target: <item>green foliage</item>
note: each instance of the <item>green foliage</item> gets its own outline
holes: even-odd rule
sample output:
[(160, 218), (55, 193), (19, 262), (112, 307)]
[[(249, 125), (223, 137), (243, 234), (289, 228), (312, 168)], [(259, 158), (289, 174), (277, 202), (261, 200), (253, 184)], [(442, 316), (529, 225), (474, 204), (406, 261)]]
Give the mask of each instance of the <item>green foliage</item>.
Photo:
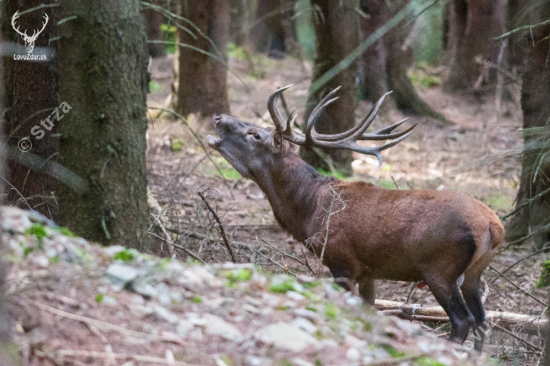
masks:
[(243, 48), (238, 46), (234, 43), (230, 41), (227, 45), (227, 52), (229, 57), (241, 60), (245, 60), (246, 56), (245, 52)]
[(427, 88), (438, 87), (441, 83), (441, 78), (437, 76), (429, 74), (426, 70), (422, 68), (423, 64), (420, 64), (419, 67), (412, 70), (407, 74), (412, 83), (417, 85), (421, 85)]
[(161, 29), (163, 36), (162, 38), (171, 43), (165, 45), (166, 52), (170, 54), (174, 54), (176, 49), (176, 44), (175, 46), (177, 29), (175, 26), (170, 26), (166, 24), (162, 24)]
[(201, 303), (202, 301), (202, 297), (197, 295), (195, 296), (191, 299), (191, 302), (196, 303)]
[(177, 138), (170, 141), (171, 145), (170, 147), (172, 152), (180, 152), (182, 151), (185, 144), (185, 140), (182, 138)]
[(541, 288), (546, 287), (550, 285), (550, 260), (549, 260), (542, 263), (542, 269), (541, 276), (537, 284), (537, 288)]
[(150, 93), (155, 93), (161, 91), (163, 88), (161, 84), (155, 81), (150, 81), (149, 84), (149, 89)]
[(386, 344), (381, 345), (381, 347), (393, 358), (402, 357), (406, 354), (404, 352), (400, 352), (396, 350), (393, 346)]
[(70, 230), (64, 227), (58, 227), (54, 230), (57, 230), (59, 233), (68, 237), (72, 237), (74, 238), (78, 237), (77, 235)]
[(296, 282), (292, 279), (290, 278), (281, 283), (272, 283), (270, 287), (270, 291), (276, 293), (285, 293), (289, 291), (295, 291), (296, 287), (295, 286)]
[(483, 201), (490, 207), (493, 209), (500, 210), (510, 210), (513, 204), (513, 200), (510, 197), (496, 193), (491, 195), (487, 198), (482, 200)]
[(230, 357), (226, 355), (221, 355), (220, 358), (226, 365), (231, 366), (233, 363)]
[(125, 249), (115, 254), (114, 259), (117, 260), (121, 260), (125, 262), (132, 261), (134, 258), (135, 260), (135, 253), (129, 249)]
[(329, 319), (336, 320), (336, 319), (339, 314), (339, 308), (335, 305), (329, 302), (328, 301), (325, 305), (325, 314)]
[(326, 171), (320, 168), (317, 168), (316, 170), (323, 175), (329, 177), (333, 177), (343, 180), (346, 178), (342, 173), (337, 171), (331, 172)]
[(308, 305), (307, 304), (306, 309), (311, 311), (316, 312), (318, 311), (317, 308), (314, 307), (310, 305)]
[(305, 282), (302, 284), (305, 290), (306, 289), (310, 289), (316, 287), (320, 285), (320, 282), (316, 281), (311, 281), (313, 282)]
[(103, 300), (105, 295), (103, 294), (98, 294), (95, 296), (95, 300), (97, 303), (101, 303)]
[(34, 223), (30, 228), (26, 230), (24, 234), (27, 236), (28, 235), (34, 235), (40, 242), (48, 235), (46, 226), (43, 225), (38, 223)]
[(280, 359), (276, 362), (276, 366), (293, 366), (293, 365), (288, 359), (284, 358), (281, 359)]
[[(223, 158), (218, 157), (214, 157), (214, 161), (219, 168), (221, 172), (221, 173), (225, 179), (233, 180), (237, 180), (242, 178), (242, 176)], [(217, 169), (215, 175), (219, 175), (219, 171), (218, 173)]]
[(414, 361), (414, 365), (417, 366), (445, 366), (443, 363), (439, 362), (438, 361), (431, 358), (425, 357), (420, 357)]
[(252, 276), (252, 272), (248, 269), (237, 269), (239, 270), (235, 270), (227, 271), (223, 274), (229, 281), (231, 285), (236, 284), (234, 283), (249, 281)]

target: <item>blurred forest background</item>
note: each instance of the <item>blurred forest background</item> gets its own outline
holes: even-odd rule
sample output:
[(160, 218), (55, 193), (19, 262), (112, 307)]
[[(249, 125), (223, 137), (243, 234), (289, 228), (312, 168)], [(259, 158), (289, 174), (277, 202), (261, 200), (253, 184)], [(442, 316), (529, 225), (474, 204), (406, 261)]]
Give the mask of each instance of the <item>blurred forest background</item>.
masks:
[[(278, 228), (263, 194), (205, 146), (204, 137), (212, 128), (212, 116), (223, 113), (267, 127), (270, 123), (266, 107), (267, 97), (278, 88), (293, 83), (283, 103), (287, 113), (297, 106), (300, 116), (297, 129), (327, 92), (340, 85), (339, 101), (329, 107), (316, 126), (320, 133), (336, 133), (350, 129), (385, 92), (392, 91), (375, 124), (384, 127), (405, 116), (420, 124), (411, 137), (383, 154), (386, 162), (379, 171), (374, 160), (344, 151), (299, 149), (303, 159), (325, 174), (349, 180), (366, 180), (390, 189), (446, 189), (459, 191), (482, 200), (500, 215), (507, 228), (507, 242), (494, 265), (496, 270), (486, 274), (486, 286), (494, 286), (487, 307), (512, 283), (516, 283), (546, 262), (550, 233), (550, 0), (179, 0), (140, 1), (1, 0), (0, 7), (2, 57), (0, 85), (1, 179), (0, 203), (33, 211), (86, 239), (106, 245), (117, 244), (164, 256), (218, 263), (231, 259), (228, 244), (234, 247), (238, 262), (252, 262), (274, 272), (307, 272), (300, 246)], [(539, 334), (526, 334), (518, 328), (495, 336), (486, 351), (510, 364), (537, 363), (544, 345)], [(537, 302), (527, 295), (512, 310), (522, 314), (543, 315), (547, 293), (532, 286)], [(33, 54), (46, 55), (47, 61), (16, 60), (13, 54), (27, 54), (22, 37), (40, 29), (44, 30), (36, 36)], [(384, 283), (379, 297), (405, 301), (410, 285)], [(427, 293), (417, 289), (412, 299), (423, 300)]]

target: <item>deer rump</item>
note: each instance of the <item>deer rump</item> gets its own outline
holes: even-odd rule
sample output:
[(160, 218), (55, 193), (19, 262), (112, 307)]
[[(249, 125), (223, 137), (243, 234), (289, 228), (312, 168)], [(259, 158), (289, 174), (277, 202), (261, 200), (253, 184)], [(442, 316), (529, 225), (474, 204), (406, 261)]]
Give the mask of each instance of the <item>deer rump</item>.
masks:
[[(275, 91), (268, 100), (268, 109), (275, 125), (275, 130), (262, 128), (227, 115), (215, 116), (214, 123), (220, 139), (208, 135), (208, 144), (219, 152), (242, 175), (255, 181), (266, 195), (280, 225), (315, 253), (330, 270), (337, 283), (349, 291), (358, 284), (360, 295), (369, 303), (374, 304), (374, 278), (413, 282), (420, 281), (428, 286), (438, 302), (449, 316), (452, 326), (449, 340), (459, 343), (464, 342), (471, 327), (475, 330), (485, 323), (485, 313), (479, 291), (480, 277), (504, 239), (504, 229), (497, 215), (484, 204), (470, 197), (454, 192), (419, 190), (388, 190), (363, 182), (348, 183), (322, 176), (298, 156), (290, 144), (327, 148), (341, 148), (376, 156), (381, 165), (381, 151), (397, 144), (411, 134), (415, 125), (397, 133), (391, 132), (405, 122), (404, 120), (372, 132), (366, 132), (387, 94), (382, 97), (364, 119), (350, 130), (334, 135), (320, 134), (315, 131), (315, 123), (326, 107), (336, 100), (333, 90), (314, 108), (301, 133), (293, 130), (295, 117), (291, 112), (285, 122), (281, 112), (276, 108), (276, 100), (287, 87)], [(391, 140), (375, 147), (367, 147), (357, 144), (357, 140)], [(485, 332), (477, 332), (475, 339), (475, 349), (482, 351)]]

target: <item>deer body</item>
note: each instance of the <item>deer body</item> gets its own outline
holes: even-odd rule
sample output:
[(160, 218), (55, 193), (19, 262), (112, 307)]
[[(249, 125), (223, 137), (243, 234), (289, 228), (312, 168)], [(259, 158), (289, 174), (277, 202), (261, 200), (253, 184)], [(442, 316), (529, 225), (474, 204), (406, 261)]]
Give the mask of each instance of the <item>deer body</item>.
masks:
[[(349, 183), (321, 175), (299, 157), (287, 140), (301, 144), (310, 140), (312, 136), (290, 136), (289, 123), (285, 132), (280, 126), (280, 117), (272, 110), (273, 96), (269, 106), (277, 126), (276, 130), (265, 129), (224, 115), (215, 117), (215, 125), (221, 139), (208, 136), (208, 144), (217, 150), (244, 177), (254, 180), (266, 195), (280, 225), (317, 255), (330, 270), (338, 284), (350, 291), (358, 283), (361, 296), (370, 303), (374, 303), (374, 279), (385, 279), (403, 281), (424, 281), (451, 319), (452, 325), (450, 340), (461, 343), (466, 339), (470, 327), (475, 329), (485, 322), (485, 315), (479, 292), (480, 275), (491, 260), (504, 237), (504, 229), (497, 215), (484, 204), (472, 198), (453, 192), (418, 190), (403, 191), (383, 189), (366, 182)], [(361, 136), (384, 136), (400, 140), (406, 137), (412, 128), (403, 133), (389, 134), (391, 127)], [(379, 152), (347, 144), (348, 148), (379, 156)], [(329, 216), (336, 194), (341, 210)], [(484, 333), (480, 331), (474, 347), (481, 351)], [(330, 137), (316, 134), (320, 138), (329, 141)], [(306, 135), (312, 131), (312, 127), (307, 126)], [(390, 146), (394, 141), (381, 146)]]

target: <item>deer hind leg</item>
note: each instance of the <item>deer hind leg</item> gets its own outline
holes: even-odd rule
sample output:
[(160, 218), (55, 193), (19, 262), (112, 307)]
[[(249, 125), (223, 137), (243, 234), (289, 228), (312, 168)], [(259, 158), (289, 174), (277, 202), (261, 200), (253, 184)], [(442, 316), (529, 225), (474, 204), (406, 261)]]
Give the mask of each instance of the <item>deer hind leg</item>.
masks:
[(481, 257), (466, 271), (464, 283), (462, 284), (461, 288), (464, 299), (469, 309), (472, 313), (475, 319), (474, 333), (474, 348), (481, 353), (482, 350), (485, 336), (491, 329), (490, 325), (486, 320), (484, 308), (480, 294), (479, 287), (481, 274), (492, 258), (494, 254), (494, 250), (485, 254)]
[(426, 281), (433, 295), (448, 315), (451, 321), (452, 326), (449, 341), (450, 341), (462, 344), (467, 338), (471, 324), (475, 321), (473, 315), (468, 309), (455, 281), (453, 281), (449, 284), (445, 284), (429, 283), (432, 281)]

